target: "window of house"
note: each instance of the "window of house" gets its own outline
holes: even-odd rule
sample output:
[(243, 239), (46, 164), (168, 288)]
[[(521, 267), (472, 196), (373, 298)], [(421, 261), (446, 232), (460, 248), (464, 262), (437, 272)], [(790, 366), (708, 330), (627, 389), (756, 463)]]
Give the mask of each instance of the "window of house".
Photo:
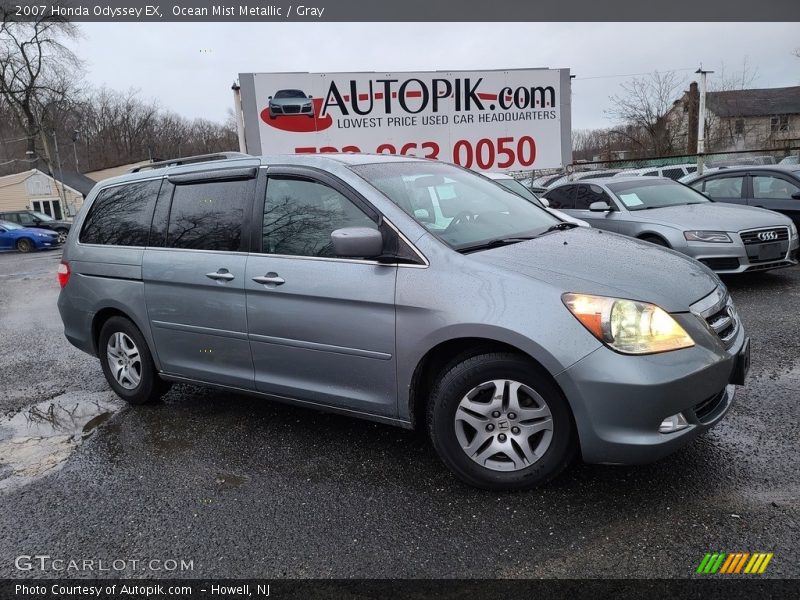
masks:
[(775, 115), (771, 117), (770, 124), (770, 128), (772, 133), (785, 132), (789, 130), (789, 115)]
[(734, 125), (734, 133), (738, 135), (740, 135), (744, 133), (745, 125), (744, 119), (736, 119)]

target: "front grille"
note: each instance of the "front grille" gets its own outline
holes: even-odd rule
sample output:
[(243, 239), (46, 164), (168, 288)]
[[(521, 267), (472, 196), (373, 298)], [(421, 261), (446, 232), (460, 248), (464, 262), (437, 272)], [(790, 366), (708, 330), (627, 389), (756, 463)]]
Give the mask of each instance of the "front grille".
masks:
[(300, 112), (300, 108), (302, 108), (298, 105), (285, 105), (284, 108), (284, 112), (288, 114), (295, 114)]
[(718, 287), (709, 295), (692, 305), (691, 309), (693, 313), (704, 320), (710, 331), (714, 333), (721, 341), (727, 350), (734, 342), (740, 326), (739, 319), (730, 297), (724, 287)]
[(747, 268), (746, 272), (750, 272), (763, 271), (770, 270), (778, 268), (789, 267), (795, 265), (795, 262), (787, 261), (780, 261), (778, 262), (771, 262), (768, 264), (759, 264), (753, 265)]
[(719, 258), (706, 258), (700, 259), (700, 262), (704, 264), (714, 271), (719, 271), (736, 270), (740, 267), (739, 259), (735, 257), (721, 257)]
[(722, 309), (706, 318), (708, 325), (720, 338), (726, 345), (731, 341), (735, 335), (738, 323), (733, 308), (730, 304), (726, 304)]
[(778, 227), (776, 228), (769, 228), (740, 232), (742, 242), (746, 245), (780, 242), (789, 240), (789, 229), (786, 227)]
[(716, 394), (695, 405), (694, 411), (697, 418), (702, 424), (709, 417), (714, 415), (714, 414), (726, 397), (726, 390), (724, 389)]

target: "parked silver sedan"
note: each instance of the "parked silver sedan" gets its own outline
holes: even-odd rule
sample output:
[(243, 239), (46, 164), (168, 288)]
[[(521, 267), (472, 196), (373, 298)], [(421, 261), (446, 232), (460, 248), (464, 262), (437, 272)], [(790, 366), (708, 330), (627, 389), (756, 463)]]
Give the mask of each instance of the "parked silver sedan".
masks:
[(753, 207), (717, 203), (691, 188), (666, 178), (616, 177), (585, 182), (572, 182), (555, 187), (544, 195), (551, 207), (587, 222), (593, 227), (634, 237), (676, 250), (697, 259), (718, 273), (735, 273), (768, 270), (798, 265), (798, 234), (795, 224), (788, 218), (775, 212)]

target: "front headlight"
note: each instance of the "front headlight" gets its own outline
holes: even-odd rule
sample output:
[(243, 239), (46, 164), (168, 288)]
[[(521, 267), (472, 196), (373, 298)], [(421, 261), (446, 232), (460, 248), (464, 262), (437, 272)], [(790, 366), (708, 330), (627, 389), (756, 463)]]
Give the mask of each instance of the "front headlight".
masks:
[(798, 236), (798, 231), (796, 226), (793, 221), (790, 225), (790, 230), (791, 238), (797, 238)]
[(731, 243), (732, 241), (726, 232), (719, 231), (696, 231), (685, 231), (684, 236), (687, 241), (691, 241), (715, 243)]
[(694, 342), (684, 329), (664, 310), (653, 304), (624, 299), (568, 293), (562, 296), (563, 302), (575, 317), (598, 339), (616, 351), (627, 354), (647, 354), (665, 352), (694, 346)]

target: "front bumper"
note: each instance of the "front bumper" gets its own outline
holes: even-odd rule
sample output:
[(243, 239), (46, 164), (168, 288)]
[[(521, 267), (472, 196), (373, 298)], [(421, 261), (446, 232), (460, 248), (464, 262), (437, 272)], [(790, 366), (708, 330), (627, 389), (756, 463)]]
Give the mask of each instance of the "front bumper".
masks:
[[(690, 312), (674, 316), (696, 341), (695, 347), (661, 354), (639, 356), (621, 355), (604, 346), (595, 351), (556, 377), (571, 406), (577, 427), (583, 459), (588, 463), (635, 464), (651, 462), (671, 453), (720, 421), (732, 405), (736, 389), (732, 382), (737, 374), (737, 358), (747, 342), (744, 329), (740, 326), (728, 348), (710, 332), (701, 319)], [(663, 420), (682, 412), (689, 426), (673, 433), (659, 433), (659, 427)]]
[(748, 272), (763, 271), (798, 265), (798, 238), (791, 238), (780, 243), (780, 255), (763, 258), (759, 255), (758, 245), (745, 245), (738, 233), (728, 233), (734, 241), (726, 244), (714, 243), (688, 242), (685, 247), (678, 249), (684, 253), (701, 262), (717, 273), (726, 274), (734, 274)]

